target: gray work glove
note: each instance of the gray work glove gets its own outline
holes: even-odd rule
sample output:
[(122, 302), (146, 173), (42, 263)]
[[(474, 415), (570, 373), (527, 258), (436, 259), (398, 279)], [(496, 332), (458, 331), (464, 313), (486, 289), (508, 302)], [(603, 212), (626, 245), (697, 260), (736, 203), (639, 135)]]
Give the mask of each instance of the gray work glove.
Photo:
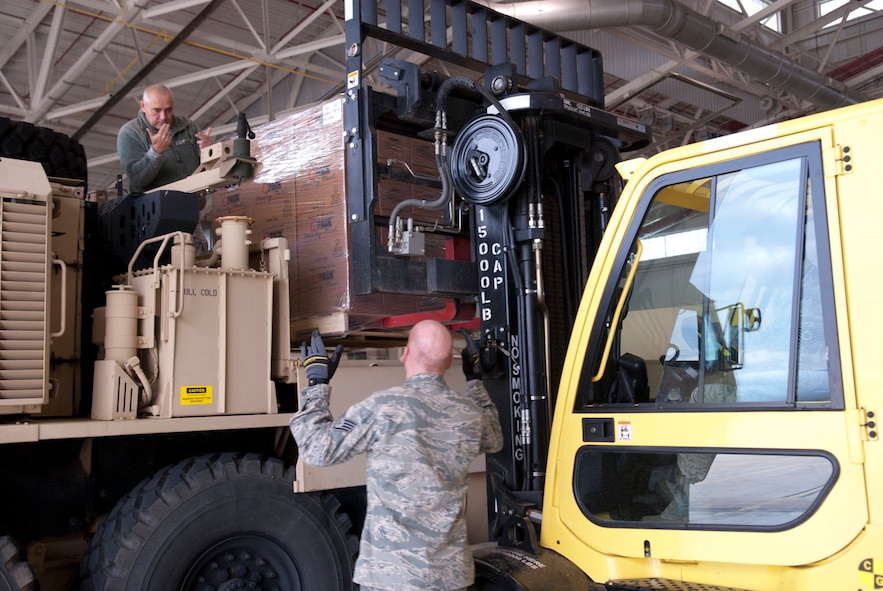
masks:
[(330, 358), (328, 357), (325, 347), (318, 329), (314, 329), (312, 335), (309, 347), (304, 341), (301, 346), (301, 354), (309, 385), (324, 384), (328, 383), (336, 370), (343, 350), (343, 345), (338, 345)]

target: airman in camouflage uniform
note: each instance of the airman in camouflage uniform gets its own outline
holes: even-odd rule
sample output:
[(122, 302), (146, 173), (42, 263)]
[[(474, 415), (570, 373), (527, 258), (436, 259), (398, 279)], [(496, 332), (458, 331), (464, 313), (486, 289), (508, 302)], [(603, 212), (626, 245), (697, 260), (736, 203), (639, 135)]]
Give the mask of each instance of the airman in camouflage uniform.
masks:
[[(333, 356), (330, 363), (317, 331), (304, 357), (310, 385), (302, 391), (302, 409), (291, 417), (290, 426), (303, 460), (311, 466), (325, 466), (344, 462), (361, 453), (367, 453), (367, 511), (354, 578), (364, 591), (370, 589), (404, 591), (448, 591), (466, 588), (474, 581), (474, 566), (467, 542), (465, 504), (469, 464), (482, 453), (499, 451), (503, 445), (498, 413), (474, 368), (475, 354), (464, 351), (464, 371), (468, 381), (465, 395), (448, 388), (442, 376), (452, 364), (452, 339), (449, 330), (436, 321), (423, 321), (414, 326), (401, 357), (407, 378), (403, 385), (378, 392), (354, 405), (335, 421), (329, 411), (330, 386), (326, 384), (337, 363)], [(321, 372), (330, 365), (330, 372), (322, 384)], [(318, 370), (313, 357), (320, 361)]]

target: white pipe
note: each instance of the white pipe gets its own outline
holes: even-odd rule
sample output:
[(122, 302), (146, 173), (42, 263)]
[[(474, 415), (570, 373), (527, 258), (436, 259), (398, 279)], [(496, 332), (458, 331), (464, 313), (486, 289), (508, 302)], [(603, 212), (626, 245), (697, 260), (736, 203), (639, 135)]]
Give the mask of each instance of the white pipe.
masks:
[(802, 66), (711, 19), (673, 0), (562, 0), (553, 3), (542, 0), (492, 3), (487, 0), (478, 0), (481, 4), (515, 18), (548, 30), (560, 31), (629, 26), (646, 26), (667, 38), (745, 72), (760, 82), (785, 91), (824, 108), (834, 108), (865, 101), (867, 97), (824, 75)]
[(152, 389), (150, 382), (143, 370), (140, 363), (140, 359), (136, 356), (129, 358), (125, 366), (126, 369), (134, 373), (143, 387), (139, 399), (139, 408), (149, 404), (153, 398)]

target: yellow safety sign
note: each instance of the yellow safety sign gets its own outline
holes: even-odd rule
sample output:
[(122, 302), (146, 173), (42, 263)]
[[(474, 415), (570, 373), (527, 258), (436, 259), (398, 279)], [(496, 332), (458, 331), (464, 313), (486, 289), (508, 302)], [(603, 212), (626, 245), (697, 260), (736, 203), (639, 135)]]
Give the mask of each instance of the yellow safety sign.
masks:
[(211, 404), (213, 399), (212, 394), (212, 386), (181, 386), (180, 391), (180, 405), (198, 405)]

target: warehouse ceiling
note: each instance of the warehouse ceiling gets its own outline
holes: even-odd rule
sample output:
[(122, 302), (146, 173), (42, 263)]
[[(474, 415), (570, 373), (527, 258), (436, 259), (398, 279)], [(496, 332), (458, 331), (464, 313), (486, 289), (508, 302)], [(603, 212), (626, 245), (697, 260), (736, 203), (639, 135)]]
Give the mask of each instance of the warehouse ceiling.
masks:
[[(211, 127), (216, 138), (233, 132), (238, 112), (246, 112), (253, 126), (341, 91), (345, 80), (344, 0), (315, 1), (276, 0), (5, 0), (0, 8), (0, 115), (49, 127), (77, 138), (84, 146), (89, 165), (89, 189), (112, 188), (120, 171), (115, 148), (117, 129), (138, 111), (137, 98), (145, 85), (161, 81), (174, 90), (176, 113), (192, 118), (201, 128)], [(883, 0), (725, 0), (525, 0), (513, 2), (481, 1), (487, 6), (599, 50), (604, 60), (607, 107), (653, 126), (655, 142), (640, 153), (645, 156), (662, 149), (845, 104), (883, 96)], [(402, 57), (447, 74), (462, 74), (443, 64), (410, 54)], [(380, 42), (370, 49), (378, 55), (390, 53)], [(380, 79), (369, 80), (380, 89)]]

